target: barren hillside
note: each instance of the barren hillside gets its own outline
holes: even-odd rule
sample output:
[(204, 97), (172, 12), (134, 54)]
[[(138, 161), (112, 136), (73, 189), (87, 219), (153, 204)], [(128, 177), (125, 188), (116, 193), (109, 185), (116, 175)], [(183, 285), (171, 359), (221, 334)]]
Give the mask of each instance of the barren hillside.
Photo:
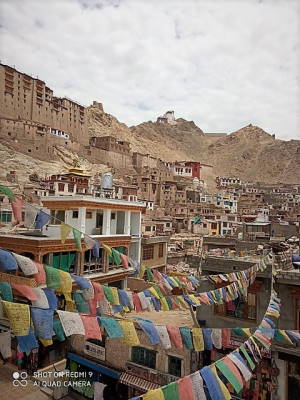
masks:
[[(192, 121), (187, 121), (181, 118), (177, 119), (175, 125), (147, 122), (131, 127), (119, 122), (115, 117), (103, 111), (101, 104), (97, 103), (87, 108), (88, 136), (104, 136), (111, 135), (121, 140), (130, 141), (132, 151), (148, 154), (166, 161), (177, 160), (194, 160), (213, 165), (215, 175), (236, 176), (243, 180), (254, 181), (296, 183), (300, 183), (300, 140), (283, 141), (276, 139), (258, 127), (250, 125), (221, 138), (205, 136), (202, 130)], [(22, 181), (26, 180), (30, 173), (36, 172), (40, 174), (61, 172), (72, 165), (73, 159), (78, 156), (62, 147), (56, 147), (56, 161), (43, 162), (13, 150), (6, 147), (2, 141), (0, 148), (0, 158), (2, 162), (0, 174), (0, 179), (4, 179), (8, 171), (13, 170), (17, 171)], [(102, 164), (92, 164), (86, 159), (81, 158), (80, 162), (85, 169), (93, 171), (93, 175), (108, 168)]]
[(289, 183), (300, 182), (300, 140), (283, 141), (276, 139), (258, 127), (250, 125), (221, 138), (205, 136), (202, 130), (192, 121), (187, 121), (181, 118), (177, 119), (175, 125), (147, 122), (129, 128), (124, 124), (120, 123), (117, 119), (96, 106), (88, 107), (89, 132), (90, 136), (100, 136), (111, 135), (122, 140), (126, 140), (130, 142), (133, 151), (150, 154), (166, 161), (177, 160), (191, 160), (200, 161), (213, 165), (216, 175), (237, 176), (244, 180), (272, 182), (285, 182)]
[(0, 158), (1, 162), (0, 175), (0, 182), (6, 182), (6, 174), (10, 171), (17, 171), (18, 183), (22, 185), (29, 182), (29, 175), (35, 173), (44, 178), (47, 175), (65, 172), (72, 166), (75, 159), (79, 160), (80, 165), (88, 172), (94, 175), (98, 172), (109, 171), (108, 167), (102, 164), (91, 164), (86, 159), (78, 157), (77, 155), (62, 147), (58, 147), (55, 149), (57, 157), (57, 161), (51, 161), (47, 162), (35, 159), (27, 155), (8, 148), (0, 143)]

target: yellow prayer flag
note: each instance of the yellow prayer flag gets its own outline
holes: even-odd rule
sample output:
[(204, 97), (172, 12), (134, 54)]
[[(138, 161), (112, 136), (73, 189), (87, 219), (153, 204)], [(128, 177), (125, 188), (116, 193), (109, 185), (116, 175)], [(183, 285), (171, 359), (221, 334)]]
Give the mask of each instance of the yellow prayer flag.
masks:
[(204, 343), (202, 330), (203, 329), (194, 327), (193, 329), (192, 327), (192, 334), (194, 347), (195, 351), (204, 351)]
[(160, 298), (154, 287), (151, 287), (147, 289), (155, 298), (160, 299)]
[(145, 273), (146, 267), (144, 264), (141, 264), (140, 270), (139, 273), (139, 278), (143, 278)]
[(143, 400), (164, 400), (165, 398), (163, 392), (161, 388), (156, 389), (152, 390), (151, 390), (146, 393), (142, 396), (143, 398)]
[(280, 330), (280, 328), (278, 331), (290, 345), (293, 345), (293, 343), (289, 337), (284, 330)]
[(111, 287), (111, 291), (113, 296), (114, 301), (113, 301), (112, 305), (120, 305), (119, 297), (118, 293), (118, 289), (115, 287)]
[(174, 283), (175, 287), (179, 287), (178, 281), (171, 276), (169, 276), (169, 280), (170, 278), (173, 283)]
[(249, 328), (242, 328), (242, 329), (246, 336), (249, 336), (247, 337), (251, 336), (251, 333)]
[(119, 320), (121, 321), (118, 321), (120, 325), (124, 335), (124, 338), (122, 339), (123, 343), (127, 344), (131, 346), (138, 346), (140, 343), (139, 339), (136, 332), (134, 325), (132, 321), (123, 320)]
[(15, 303), (6, 301), (2, 301), (5, 311), (10, 323), (10, 327), (13, 332), (16, 336), (25, 336), (29, 334), (30, 324), (30, 314), (29, 305), (25, 304)]
[(112, 249), (108, 246), (102, 243), (101, 244), (101, 245), (105, 252), (106, 252), (110, 255), (112, 255)]
[(163, 298), (160, 298), (162, 309), (162, 311), (169, 311), (169, 307), (167, 302), (165, 298), (166, 297), (161, 297)]
[(260, 357), (261, 357), (261, 352), (256, 342), (252, 336), (250, 336), (249, 339), (253, 343), (255, 348), (256, 348), (256, 350)]
[(179, 300), (180, 305), (183, 309), (187, 309), (189, 308), (187, 304), (183, 298), (183, 296), (177, 296), (178, 302)]
[(226, 287), (231, 297), (232, 300), (234, 296), (234, 294), (233, 289), (231, 285), (230, 285), (226, 286)]
[(217, 381), (224, 396), (224, 399), (227, 400), (231, 400), (231, 395), (228, 389), (225, 384), (224, 384), (220, 378), (217, 373), (216, 368), (214, 364), (213, 363), (210, 367), (213, 373), (214, 374)]
[(199, 304), (200, 304), (200, 299), (194, 295), (189, 295), (189, 297), (194, 303)]
[(65, 311), (73, 312), (75, 309), (75, 302), (71, 300), (71, 301), (66, 299), (66, 302)]
[(69, 225), (64, 223), (61, 223), (60, 227), (61, 243), (63, 243), (64, 244), (66, 239), (69, 235), (72, 229), (73, 228)]
[(53, 340), (51, 339), (45, 339), (39, 338), (40, 341), (43, 345), (45, 347), (49, 346), (53, 344)]
[(67, 293), (71, 293), (72, 291), (72, 279), (70, 273), (57, 269), (58, 272), (60, 280), (60, 289), (64, 294)]
[(71, 293), (65, 292), (61, 293), (64, 295), (66, 301), (72, 302), (72, 298)]

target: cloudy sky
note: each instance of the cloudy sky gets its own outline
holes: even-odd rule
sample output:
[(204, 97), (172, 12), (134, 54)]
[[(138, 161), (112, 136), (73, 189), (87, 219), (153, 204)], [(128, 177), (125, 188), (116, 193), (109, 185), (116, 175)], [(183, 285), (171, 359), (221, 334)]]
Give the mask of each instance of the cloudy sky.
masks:
[(152, 119), (170, 109), (175, 110), (176, 116), (195, 121), (205, 132), (231, 132), (250, 123), (255, 124), (283, 139), (300, 138), (300, 45), (300, 1), (294, 0), (46, 0), (0, 0), (0, 46), (1, 62), (11, 65), (22, 71), (38, 77), (46, 82), (58, 96), (67, 96), (87, 106), (94, 100), (103, 102), (105, 110), (131, 126)]

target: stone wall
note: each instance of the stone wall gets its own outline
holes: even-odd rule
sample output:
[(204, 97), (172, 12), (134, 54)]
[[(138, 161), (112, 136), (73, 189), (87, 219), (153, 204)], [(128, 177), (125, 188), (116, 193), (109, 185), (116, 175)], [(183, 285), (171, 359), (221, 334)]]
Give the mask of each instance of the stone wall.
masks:
[(216, 177), (215, 173), (212, 171), (214, 171), (213, 166), (208, 165), (204, 164), (201, 164), (200, 177), (206, 184), (209, 188), (214, 188), (216, 185), (215, 179)]
[(15, 121), (2, 118), (0, 120), (0, 141), (4, 144), (11, 148), (35, 158), (46, 161), (49, 161), (49, 157), (55, 160), (56, 156), (54, 146), (62, 146), (72, 151), (80, 153), (81, 144), (80, 144), (69, 139), (61, 138), (51, 134), (46, 131), (42, 131), (40, 126), (29, 121)]
[(84, 156), (88, 158), (90, 162), (95, 163), (99, 163), (108, 165), (110, 167), (120, 169), (125, 168), (123, 169), (131, 170), (133, 169), (132, 158), (130, 154), (123, 154), (109, 151), (97, 148), (90, 146), (85, 146), (84, 151)]
[(160, 163), (160, 161), (156, 158), (153, 157), (148, 154), (143, 154), (136, 152), (134, 152), (133, 155), (132, 160), (133, 158), (133, 165), (138, 169), (142, 169), (143, 167), (154, 168), (158, 168)]

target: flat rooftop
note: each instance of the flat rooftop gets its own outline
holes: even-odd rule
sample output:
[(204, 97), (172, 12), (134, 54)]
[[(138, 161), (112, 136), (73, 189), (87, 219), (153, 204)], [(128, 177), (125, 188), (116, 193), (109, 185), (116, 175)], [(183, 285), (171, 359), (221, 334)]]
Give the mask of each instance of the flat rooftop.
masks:
[(86, 195), (76, 195), (74, 196), (46, 196), (42, 198), (42, 202), (66, 202), (64, 201), (71, 202), (86, 202), (86, 201), (97, 204), (106, 204), (130, 206), (146, 207), (146, 202), (138, 201), (129, 201), (116, 199), (98, 198)]

